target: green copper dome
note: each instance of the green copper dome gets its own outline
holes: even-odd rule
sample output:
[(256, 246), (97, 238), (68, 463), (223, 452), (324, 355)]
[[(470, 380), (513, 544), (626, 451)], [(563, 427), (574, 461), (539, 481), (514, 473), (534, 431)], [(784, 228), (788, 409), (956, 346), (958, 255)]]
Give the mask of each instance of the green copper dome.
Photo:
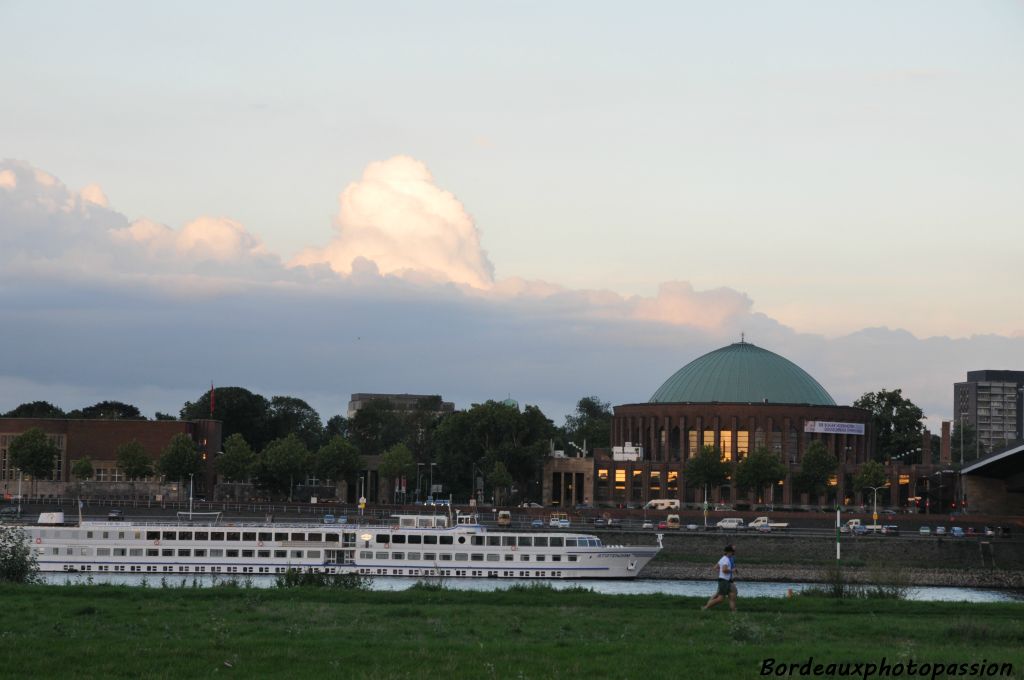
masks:
[(835, 406), (835, 402), (823, 387), (803, 369), (779, 355), (746, 342), (739, 342), (716, 350), (697, 358), (672, 375), (654, 394), (649, 401), (655, 403), (697, 402), (810, 404)]

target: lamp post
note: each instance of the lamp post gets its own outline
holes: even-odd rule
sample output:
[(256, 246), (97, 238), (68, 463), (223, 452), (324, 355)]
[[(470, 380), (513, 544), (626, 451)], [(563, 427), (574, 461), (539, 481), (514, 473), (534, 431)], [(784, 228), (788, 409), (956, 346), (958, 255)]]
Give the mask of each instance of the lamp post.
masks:
[(873, 523), (875, 528), (874, 531), (877, 532), (878, 521), (877, 506), (877, 492), (879, 489), (888, 488), (888, 485), (881, 485), (883, 486), (872, 487), (870, 486), (864, 487), (873, 490)]
[(421, 479), (421, 470), (425, 464), (423, 463), (417, 463), (417, 471), (416, 488), (415, 501), (418, 505), (420, 501)]
[(193, 491), (194, 473), (189, 473), (190, 480), (189, 493), (189, 519), (191, 522), (193, 515)]
[(433, 480), (434, 468), (438, 465), (434, 462), (430, 462), (430, 492), (429, 494), (432, 498), (434, 493), (434, 487)]

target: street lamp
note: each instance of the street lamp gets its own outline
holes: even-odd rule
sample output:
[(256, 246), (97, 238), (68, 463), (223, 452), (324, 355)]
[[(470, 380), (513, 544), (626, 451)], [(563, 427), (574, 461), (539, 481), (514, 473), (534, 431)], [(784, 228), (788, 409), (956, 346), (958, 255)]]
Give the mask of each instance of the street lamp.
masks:
[(438, 465), (434, 462), (430, 462), (430, 491), (429, 496), (433, 497), (434, 491), (434, 487), (433, 480), (434, 468)]
[(418, 504), (420, 500), (421, 480), (421, 469), (426, 464), (422, 463), (417, 463), (417, 472), (416, 487), (415, 502)]
[(189, 493), (189, 519), (191, 522), (193, 515), (193, 489), (194, 473), (189, 473), (190, 480)]
[(888, 484), (874, 487), (870, 486), (864, 487), (872, 490), (873, 492), (873, 523), (875, 528), (874, 531), (877, 532), (878, 521), (877, 506), (877, 493), (879, 489), (888, 488), (889, 486)]

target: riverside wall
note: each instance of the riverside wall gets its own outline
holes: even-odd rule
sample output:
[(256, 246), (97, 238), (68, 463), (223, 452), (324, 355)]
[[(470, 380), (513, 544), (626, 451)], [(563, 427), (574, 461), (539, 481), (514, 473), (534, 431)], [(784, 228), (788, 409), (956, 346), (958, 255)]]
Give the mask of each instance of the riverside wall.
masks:
[[(845, 536), (841, 538), (841, 562), (846, 576), (853, 582), (872, 583), (896, 576), (912, 585), (1012, 588), (1024, 588), (1024, 541), (999, 538), (965, 538), (901, 536)], [(666, 531), (664, 535), (662, 553), (644, 569), (643, 577), (651, 578), (711, 580), (714, 576), (714, 566), (727, 543), (735, 546), (740, 579), (754, 581), (820, 582), (826, 580), (826, 569), (835, 564), (836, 546), (834, 537), (814, 537), (778, 532), (766, 535), (749, 532), (686, 532)], [(648, 544), (655, 539), (650, 532), (602, 533), (605, 544)]]

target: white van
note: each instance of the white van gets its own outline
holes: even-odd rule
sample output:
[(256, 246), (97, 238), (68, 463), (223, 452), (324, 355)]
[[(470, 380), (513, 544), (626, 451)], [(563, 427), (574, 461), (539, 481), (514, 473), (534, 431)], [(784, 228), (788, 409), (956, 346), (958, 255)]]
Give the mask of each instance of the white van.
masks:
[(678, 510), (680, 507), (680, 501), (677, 499), (655, 499), (648, 502), (644, 507), (645, 509), (652, 510)]
[(743, 518), (722, 518), (715, 526), (720, 529), (731, 530), (742, 529), (745, 527)]
[(498, 511), (497, 518), (497, 526), (507, 527), (512, 525), (512, 519), (511, 512), (506, 510)]

